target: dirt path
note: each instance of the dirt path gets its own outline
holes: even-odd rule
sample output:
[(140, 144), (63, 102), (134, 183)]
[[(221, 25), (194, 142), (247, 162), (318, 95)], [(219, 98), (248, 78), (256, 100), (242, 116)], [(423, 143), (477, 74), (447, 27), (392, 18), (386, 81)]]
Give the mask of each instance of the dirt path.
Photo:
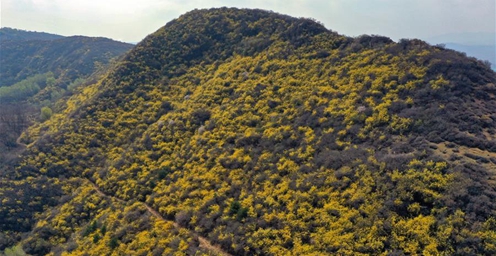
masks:
[(85, 179), (86, 181), (90, 183), (96, 192), (101, 196), (105, 198), (112, 199), (113, 199), (121, 203), (126, 203), (126, 201), (121, 199), (107, 194), (100, 190), (100, 188), (93, 182), (87, 179)]
[[(193, 231), (189, 231), (196, 237), (197, 237), (200, 244), (200, 248), (203, 248), (216, 253), (216, 254), (225, 256), (229, 256), (230, 254), (224, 251), (218, 246), (214, 245), (206, 238)], [(143, 203), (144, 205), (151, 214), (160, 219), (164, 221), (168, 221), (158, 212), (145, 203)], [(178, 223), (174, 222), (173, 223), (174, 227), (177, 228), (181, 228)]]
[[(160, 213), (155, 210), (148, 205), (149, 204), (143, 203), (144, 205), (150, 213), (159, 219), (164, 220), (162, 221), (167, 221), (167, 222), (169, 221), (164, 218), (163, 217)], [(180, 226), (175, 222), (173, 222), (174, 227), (176, 228), (180, 228)]]
[(21, 147), (25, 148), (29, 145), (27, 145), (21, 142), (21, 137), (20, 134), (16, 140), (16, 142), (19, 146), (23, 146)]
[(213, 252), (219, 255), (227, 256), (231, 256), (232, 255), (224, 251), (218, 246), (214, 245), (204, 237), (200, 236), (198, 236), (198, 239), (200, 243), (200, 248), (203, 248)]
[[(199, 247), (213, 252), (218, 255), (227, 256), (232, 256), (228, 253), (218, 246), (213, 244), (206, 238), (191, 230), (190, 231), (191, 234), (198, 239), (199, 243)], [(86, 178), (85, 180), (89, 182), (97, 193), (101, 196), (108, 199), (113, 199), (121, 203), (127, 203), (127, 201), (121, 199), (110, 195), (103, 192), (96, 184)], [(170, 220), (166, 220), (160, 213), (144, 202), (139, 201), (139, 203), (143, 204), (150, 213), (157, 218), (163, 221), (167, 222), (171, 222)], [(174, 227), (178, 229), (181, 228), (178, 223), (172, 222)]]

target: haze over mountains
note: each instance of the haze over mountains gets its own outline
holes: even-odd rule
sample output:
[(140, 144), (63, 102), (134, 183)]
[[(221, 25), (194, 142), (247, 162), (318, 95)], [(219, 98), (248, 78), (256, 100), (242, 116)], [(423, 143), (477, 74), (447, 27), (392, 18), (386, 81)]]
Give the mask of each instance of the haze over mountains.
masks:
[[(65, 97), (58, 97), (52, 114), (36, 121), (16, 140), (12, 150), (17, 150), (19, 157), (3, 162), (0, 179), (0, 248), (37, 255), (176, 255), (492, 255), (496, 252), (496, 73), (485, 63), (455, 51), (431, 45), (418, 39), (394, 41), (382, 36), (346, 37), (327, 29), (317, 21), (292, 17), (262, 10), (220, 8), (191, 11), (170, 22), (147, 37), (103, 71), (85, 77), (86, 81)], [(74, 51), (58, 51), (59, 57), (42, 62), (31, 61), (6, 73), (14, 81), (28, 75), (51, 71), (61, 82), (85, 65), (63, 65)], [(19, 55), (13, 45), (8, 65), (13, 66), (31, 54)], [(107, 52), (114, 48), (101, 43), (93, 47)], [(50, 49), (56, 38), (41, 49)], [(33, 53), (53, 51), (34, 48)], [(87, 39), (83, 45), (98, 39)]]

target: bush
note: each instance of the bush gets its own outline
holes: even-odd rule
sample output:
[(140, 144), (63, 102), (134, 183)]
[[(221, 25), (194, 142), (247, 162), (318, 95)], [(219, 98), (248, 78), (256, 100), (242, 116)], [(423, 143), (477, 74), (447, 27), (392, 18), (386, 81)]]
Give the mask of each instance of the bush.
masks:
[(211, 115), (210, 111), (209, 110), (201, 109), (197, 109), (199, 110), (194, 111), (192, 115), (192, 123), (197, 124), (195, 125), (200, 125), (204, 124), (204, 122), (210, 119)]
[(110, 241), (109, 242), (109, 246), (111, 249), (115, 249), (118, 245), (119, 243), (117, 238), (116, 237), (112, 237)]
[(41, 112), (40, 117), (41, 121), (45, 121), (51, 118), (51, 117), (53, 113), (52, 109), (48, 107), (43, 107), (41, 110)]

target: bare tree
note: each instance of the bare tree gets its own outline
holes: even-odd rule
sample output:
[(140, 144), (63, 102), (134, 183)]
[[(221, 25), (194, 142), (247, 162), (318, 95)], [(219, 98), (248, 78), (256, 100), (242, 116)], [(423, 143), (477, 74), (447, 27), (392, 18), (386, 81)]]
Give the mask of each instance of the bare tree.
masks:
[(1, 143), (8, 148), (12, 148), (17, 146), (16, 140), (21, 134), (30, 124), (30, 116), (32, 112), (32, 107), (25, 103), (0, 103), (0, 143)]

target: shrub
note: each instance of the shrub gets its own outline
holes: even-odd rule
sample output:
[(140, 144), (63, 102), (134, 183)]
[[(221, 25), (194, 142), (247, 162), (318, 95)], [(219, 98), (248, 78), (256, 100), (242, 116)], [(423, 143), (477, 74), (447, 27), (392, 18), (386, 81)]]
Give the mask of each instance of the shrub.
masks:
[(43, 107), (42, 109), (41, 107), (41, 112), (40, 117), (41, 121), (45, 121), (51, 118), (51, 117), (53, 113), (52, 109), (48, 107)]

